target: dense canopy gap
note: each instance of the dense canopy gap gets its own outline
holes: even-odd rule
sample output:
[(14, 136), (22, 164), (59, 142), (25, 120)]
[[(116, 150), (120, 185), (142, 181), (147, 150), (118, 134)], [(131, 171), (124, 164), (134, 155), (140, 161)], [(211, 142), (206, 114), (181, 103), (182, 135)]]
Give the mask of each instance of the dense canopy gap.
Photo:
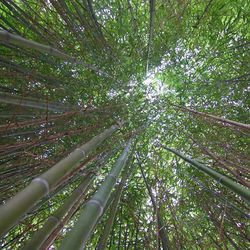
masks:
[(249, 91), (249, 4), (244, 0), (185, 0), (179, 1), (151, 0), (147, 1), (133, 0), (124, 1), (114, 0), (59, 1), (55, 0), (34, 1), (30, 0), (12, 1), (2, 0), (0, 4), (0, 200), (0, 248), (5, 249), (75, 249), (79, 248), (98, 249), (248, 249), (249, 205), (250, 195), (249, 144), (250, 122), (248, 97)]

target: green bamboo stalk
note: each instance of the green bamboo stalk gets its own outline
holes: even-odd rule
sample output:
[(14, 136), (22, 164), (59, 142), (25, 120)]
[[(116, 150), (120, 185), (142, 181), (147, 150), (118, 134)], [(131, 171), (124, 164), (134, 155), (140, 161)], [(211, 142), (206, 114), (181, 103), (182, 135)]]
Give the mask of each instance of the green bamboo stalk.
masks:
[(96, 73), (106, 77), (112, 77), (108, 74), (95, 66), (95, 65), (86, 64), (85, 62), (81, 61), (76, 58), (66, 54), (50, 46), (44, 45), (24, 38), (18, 35), (11, 34), (10, 32), (4, 30), (0, 30), (0, 41), (2, 41), (6, 43), (12, 44), (39, 51), (65, 60), (71, 62), (79, 64), (96, 72)]
[(54, 48), (50, 46), (45, 45), (29, 40), (17, 35), (12, 34), (9, 32), (4, 30), (0, 30), (0, 41), (20, 46), (37, 50), (37, 51), (44, 52), (50, 55), (58, 57), (64, 59), (69, 60), (75, 60), (74, 58)]
[(163, 145), (159, 145), (163, 148), (177, 155), (187, 162), (194, 166), (198, 169), (202, 171), (210, 176), (216, 180), (220, 183), (227, 187), (234, 192), (243, 198), (249, 203), (250, 203), (250, 190), (235, 182), (231, 179), (224, 175), (200, 163), (195, 160), (192, 159), (185, 156), (181, 153), (173, 149), (167, 147)]
[(131, 138), (128, 143), (121, 156), (119, 157), (109, 175), (107, 175), (103, 183), (99, 189), (91, 199), (87, 203), (84, 209), (80, 215), (80, 217), (75, 226), (68, 234), (62, 243), (60, 247), (61, 250), (65, 250), (72, 249), (76, 250), (85, 248), (85, 244), (98, 220), (102, 215), (106, 204), (119, 175), (127, 160), (131, 144)]
[(5, 204), (0, 207), (0, 235), (2, 235), (13, 225), (17, 222), (19, 218), (31, 209), (36, 203), (38, 201), (48, 193), (69, 171), (73, 170), (76, 164), (81, 160), (85, 158), (87, 154), (96, 148), (106, 139), (114, 132), (120, 127), (118, 125), (114, 125), (100, 134), (96, 136), (86, 143), (75, 150), (65, 158), (60, 161), (47, 171), (38, 177), (33, 180), (25, 189), (21, 191), (11, 199), (8, 200)]
[(76, 204), (80, 197), (81, 197), (86, 194), (86, 190), (87, 191), (89, 186), (94, 179), (92, 174), (88, 174), (78, 188), (75, 189), (70, 197), (66, 200), (64, 204), (56, 210), (54, 214), (49, 217), (41, 229), (40, 229), (33, 235), (31, 239), (23, 249), (26, 250), (31, 250), (40, 249), (41, 245), (43, 244), (53, 231), (62, 221), (64, 217), (72, 207)]
[(127, 164), (125, 169), (124, 170), (123, 176), (121, 181), (116, 191), (114, 201), (113, 201), (111, 206), (110, 215), (108, 221), (107, 221), (103, 230), (103, 233), (100, 238), (98, 244), (96, 248), (96, 250), (101, 250), (106, 249), (106, 245), (107, 247), (108, 240), (113, 224), (116, 214), (118, 207), (125, 183), (126, 179), (130, 178), (129, 177), (132, 173), (132, 171), (128, 172), (130, 168), (129, 169), (129, 164)]
[(225, 124), (223, 123), (229, 124), (236, 127), (245, 129), (250, 130), (250, 124), (246, 124), (232, 120), (231, 120), (214, 115), (203, 112), (201, 112), (191, 109), (187, 107), (177, 106), (179, 105), (173, 105), (185, 111), (187, 111), (193, 114), (205, 117), (212, 118), (212, 120), (218, 121), (219, 122), (223, 124)]
[(73, 107), (69, 107), (57, 104), (56, 103), (44, 102), (34, 98), (30, 98), (19, 96), (12, 95), (4, 92), (0, 92), (0, 102), (10, 104), (33, 108), (47, 110), (55, 112), (63, 112), (72, 111)]
[(58, 236), (60, 232), (64, 226), (74, 215), (81, 205), (83, 205), (84, 207), (83, 199), (80, 198), (68, 212), (66, 216), (64, 217), (62, 221), (48, 237), (45, 242), (44, 241), (40, 248), (42, 250), (47, 250), (51, 246)]
[[(47, 239), (42, 245), (40, 249), (42, 250), (46, 250), (51, 246), (61, 230), (68, 221), (74, 214), (81, 204), (81, 198), (70, 210), (65, 218), (63, 218), (62, 223), (59, 224), (55, 230), (51, 233)], [(109, 207), (114, 198), (113, 192), (110, 196), (108, 201), (105, 207), (103, 215), (105, 212)], [(98, 224), (98, 223), (101, 218), (100, 216), (96, 224)], [(83, 206), (85, 205), (84, 203)]]

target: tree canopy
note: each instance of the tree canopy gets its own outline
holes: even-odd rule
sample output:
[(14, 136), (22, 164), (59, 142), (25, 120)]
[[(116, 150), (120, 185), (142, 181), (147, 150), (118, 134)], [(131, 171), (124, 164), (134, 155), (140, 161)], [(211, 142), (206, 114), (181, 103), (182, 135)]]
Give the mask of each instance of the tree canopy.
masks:
[(1, 0), (0, 5), (0, 149), (0, 249), (210, 249), (248, 249), (250, 244), (249, 233), (250, 173), (249, 143), (250, 127), (249, 105), (250, 33), (249, 26), (250, 0), (98, 0)]

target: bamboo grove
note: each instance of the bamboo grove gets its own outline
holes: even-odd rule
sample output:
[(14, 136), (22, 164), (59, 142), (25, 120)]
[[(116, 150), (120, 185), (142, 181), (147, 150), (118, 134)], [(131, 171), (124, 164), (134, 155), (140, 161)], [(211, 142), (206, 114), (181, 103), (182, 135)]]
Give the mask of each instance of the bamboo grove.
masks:
[(248, 0), (99, 0), (0, 0), (0, 245), (1, 249), (165, 249), (248, 249), (250, 245), (249, 231), (250, 177), (249, 139), (250, 131), (249, 100), (249, 28), (250, 4)]

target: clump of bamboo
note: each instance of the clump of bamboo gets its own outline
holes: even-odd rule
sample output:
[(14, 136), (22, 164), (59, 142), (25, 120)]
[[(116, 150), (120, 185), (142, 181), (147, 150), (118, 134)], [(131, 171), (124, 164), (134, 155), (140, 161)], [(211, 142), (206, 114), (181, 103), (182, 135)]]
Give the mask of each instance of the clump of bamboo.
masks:
[(53, 215), (49, 216), (49, 217), (41, 229), (36, 232), (32, 237), (31, 241), (27, 243), (27, 245), (23, 248), (28, 250), (28, 249), (32, 250), (39, 249), (53, 231), (61, 222), (64, 217), (73, 206), (78, 202), (79, 198), (83, 196), (86, 192), (87, 191), (89, 186), (93, 180), (93, 174), (88, 174), (78, 188), (74, 190), (74, 191), (69, 198), (67, 198), (63, 205), (57, 209)]
[(11, 199), (7, 201), (4, 205), (0, 207), (0, 235), (2, 235), (12, 226), (17, 222), (19, 218), (29, 211), (42, 197), (49, 193), (52, 188), (70, 171), (74, 168), (77, 163), (86, 157), (87, 154), (96, 148), (115, 131), (118, 129), (119, 125), (114, 125), (100, 134), (94, 137), (89, 141), (80, 147), (75, 150), (65, 158), (60, 161), (47, 171), (38, 177), (33, 180), (25, 189), (21, 191)]

